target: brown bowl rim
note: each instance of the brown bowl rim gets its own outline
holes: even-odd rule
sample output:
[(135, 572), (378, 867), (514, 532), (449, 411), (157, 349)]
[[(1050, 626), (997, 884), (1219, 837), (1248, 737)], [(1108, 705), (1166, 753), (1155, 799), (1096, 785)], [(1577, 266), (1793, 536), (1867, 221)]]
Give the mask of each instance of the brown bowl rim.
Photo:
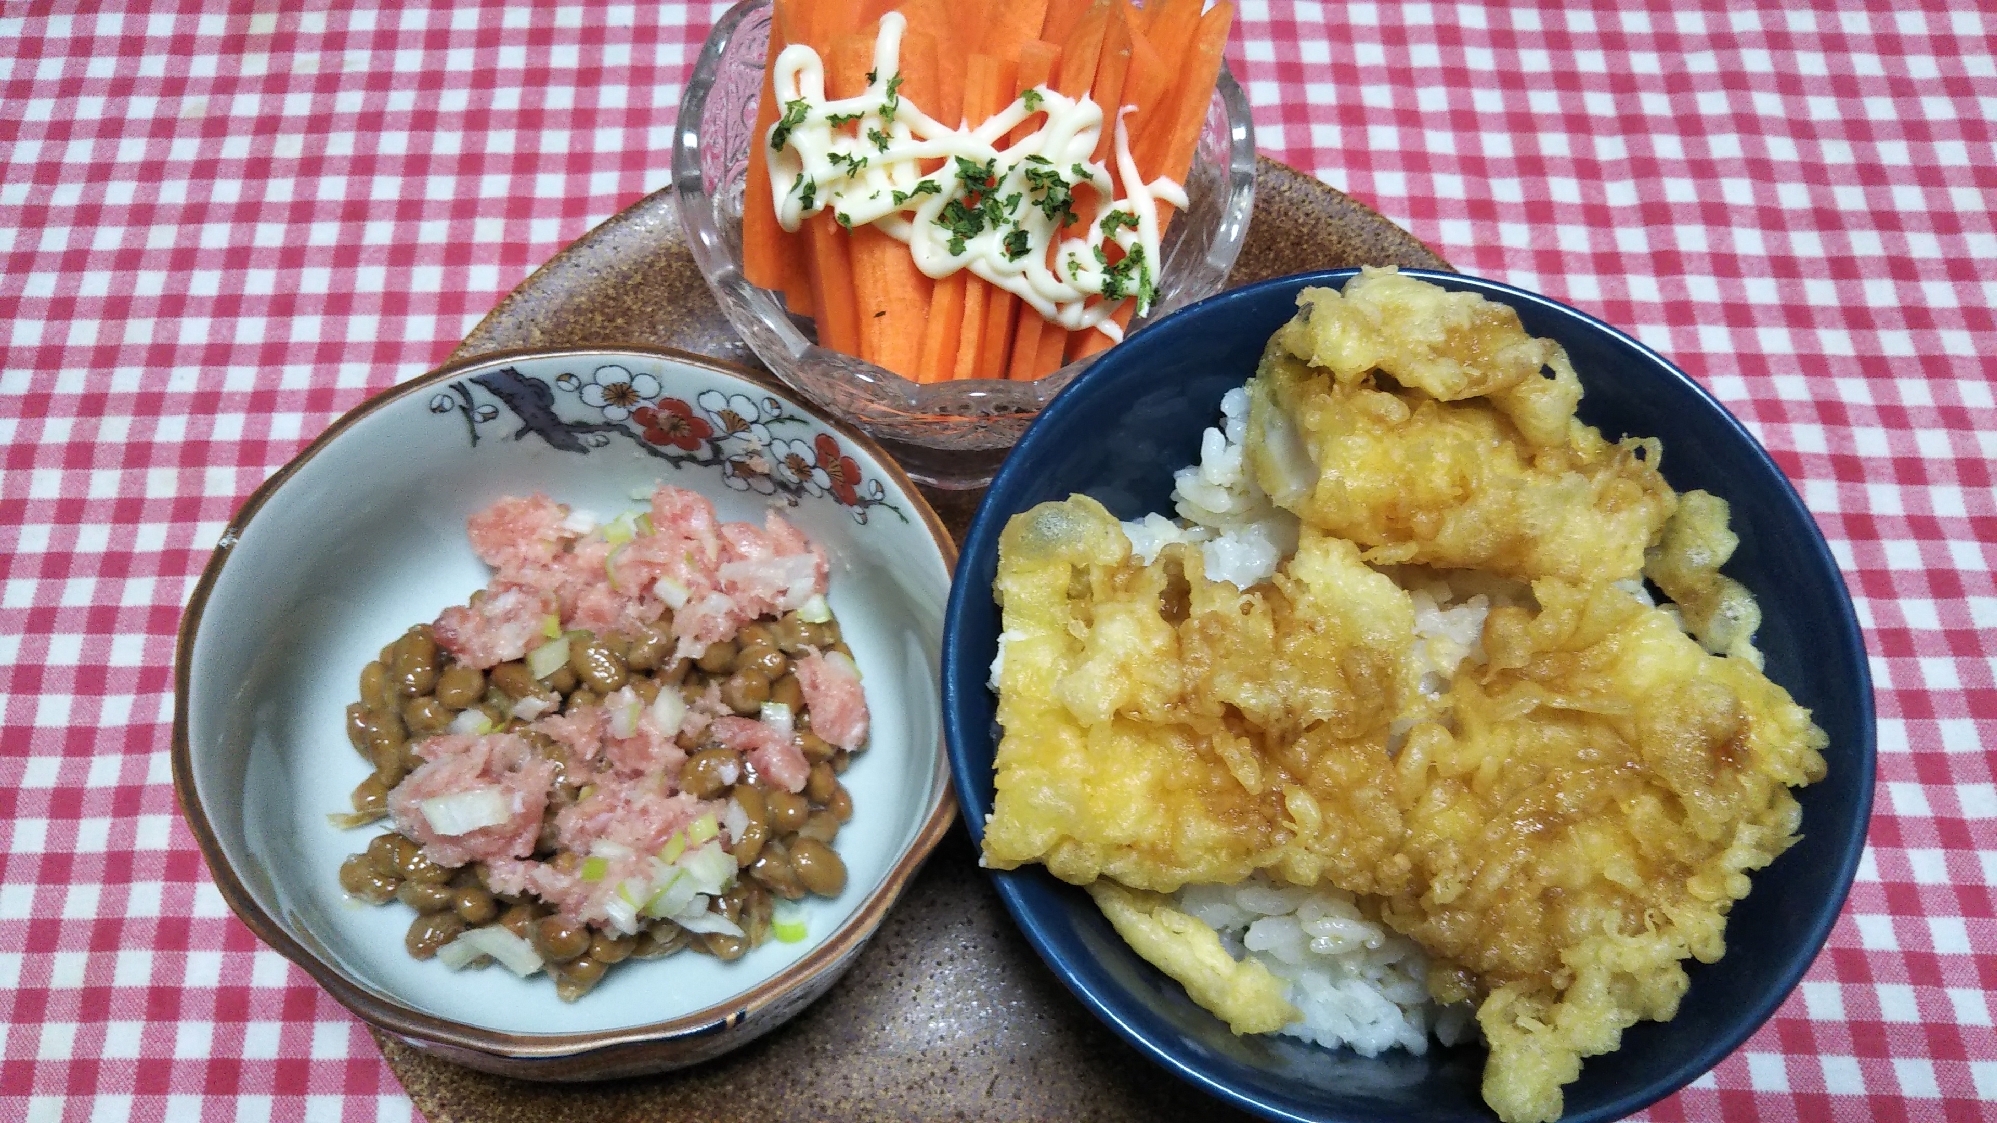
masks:
[(913, 841), (850, 918), (810, 953), (747, 991), (681, 1017), (639, 1026), (559, 1034), (522, 1034), (470, 1026), (425, 1012), (359, 984), (300, 944), (259, 905), (229, 864), (195, 791), (188, 732), (192, 649), (210, 594), (244, 529), (271, 498), (304, 465), (345, 432), (380, 409), (477, 368), (528, 358), (634, 355), (683, 363), (751, 384), (832, 429), (871, 455), (913, 504), (942, 553), (947, 569), (954, 571), (958, 549), (936, 513), (898, 464), (869, 437), (754, 370), (675, 348), (627, 345), (557, 348), (514, 348), (448, 362), (428, 373), (375, 394), (337, 418), (319, 436), (251, 492), (223, 530), (183, 612), (177, 634), (174, 667), (175, 696), (171, 759), (175, 796), (219, 891), (237, 917), (260, 939), (306, 971), (341, 1004), (377, 1028), (405, 1037), (512, 1059), (549, 1060), (720, 1033), (747, 1022), (826, 969), (839, 967), (868, 940), (955, 819), (957, 807), (946, 751), (939, 736), (935, 782), (937, 795)]

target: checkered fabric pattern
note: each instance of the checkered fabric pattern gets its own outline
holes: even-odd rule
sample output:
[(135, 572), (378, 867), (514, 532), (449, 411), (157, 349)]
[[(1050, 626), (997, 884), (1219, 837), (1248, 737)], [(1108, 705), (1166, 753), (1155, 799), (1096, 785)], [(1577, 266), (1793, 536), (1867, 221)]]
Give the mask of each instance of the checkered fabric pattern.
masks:
[[(720, 6), (481, 1), (254, 5), (162, 0), (126, 12), (0, 7), (0, 929), (0, 1119), (405, 1120), (415, 1113), (357, 1022), (226, 913), (175, 810), (167, 769), (174, 625), (222, 525), (246, 494), (349, 406), (435, 363), (514, 283), (589, 227), (662, 184), (679, 85)], [(1878, 689), (1881, 792), (1860, 880), (1824, 954), (1774, 1020), (1718, 1069), (1647, 1113), (1648, 1119), (1972, 1119), (1997, 1100), (1997, 793), (1991, 768), (1997, 736), (1997, 407), (1997, 326), (1996, 17), (1970, 0), (1832, 5), (1518, 0), (1461, 4), (1242, 0), (1231, 60), (1251, 91), (1263, 149), (1376, 205), (1463, 268), (1576, 302), (1670, 354), (1748, 423), (1800, 487), (1843, 565), (1865, 627)]]

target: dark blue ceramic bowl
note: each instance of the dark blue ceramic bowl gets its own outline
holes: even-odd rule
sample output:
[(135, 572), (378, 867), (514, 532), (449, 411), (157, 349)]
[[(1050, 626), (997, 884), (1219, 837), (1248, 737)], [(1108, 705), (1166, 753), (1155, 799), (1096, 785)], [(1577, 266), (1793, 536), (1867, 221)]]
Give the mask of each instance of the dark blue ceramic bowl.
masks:
[[(1770, 676), (1807, 707), (1830, 736), (1828, 779), (1800, 791), (1803, 840), (1754, 878), (1754, 891), (1733, 910), (1725, 959), (1711, 966), (1688, 964), (1692, 983), (1675, 1020), (1632, 1027), (1618, 1052), (1585, 1062), (1582, 1078), (1566, 1088), (1566, 1120), (1618, 1119), (1684, 1086), (1738, 1047), (1782, 1003), (1819, 951), (1847, 894), (1863, 844), (1875, 777), (1873, 700), (1863, 645), (1847, 591), (1821, 533), (1779, 467), (1726, 410), (1666, 359), (1619, 331), (1563, 304), (1500, 283), (1457, 275), (1409, 271), (1451, 290), (1476, 292), (1515, 307), (1528, 331), (1563, 344), (1587, 389), (1580, 416), (1612, 437), (1632, 433), (1662, 438), (1665, 476), (1679, 490), (1702, 488), (1729, 500), (1741, 545), (1726, 570), (1756, 593), (1765, 615), (1758, 637)], [(1201, 432), (1216, 421), (1221, 395), (1250, 377), (1268, 336), (1292, 316), (1300, 288), (1344, 285), (1350, 270), (1279, 278), (1210, 298), (1156, 323), (1113, 350), (1049, 405), (1004, 463), (972, 525), (959, 562), (947, 616), (942, 689), (949, 749), (966, 826), (977, 839), (992, 806), (995, 701), (985, 685), (1001, 622), (991, 595), (1000, 533), (1010, 517), (1041, 502), (1087, 492), (1123, 519), (1170, 509), (1171, 472), (1197, 459)], [(1084, 893), (1035, 867), (992, 875), (1004, 902), (1046, 962), (1083, 1003), (1140, 1050), (1196, 1087), (1270, 1119), (1325, 1121), (1491, 1121), (1479, 1091), (1484, 1054), (1478, 1046), (1436, 1050), (1421, 1059), (1394, 1052), (1372, 1060), (1279, 1037), (1236, 1037), (1121, 942)]]

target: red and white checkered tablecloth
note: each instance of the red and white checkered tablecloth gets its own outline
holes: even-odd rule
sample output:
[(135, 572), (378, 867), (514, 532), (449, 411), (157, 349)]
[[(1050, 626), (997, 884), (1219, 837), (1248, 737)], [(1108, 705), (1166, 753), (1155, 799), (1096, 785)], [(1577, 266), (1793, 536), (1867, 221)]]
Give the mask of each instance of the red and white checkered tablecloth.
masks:
[[(332, 419), (371, 392), (432, 366), (514, 283), (595, 223), (663, 184), (679, 84), (720, 6), (461, 0), (375, 8), (359, 0), (283, 5), (162, 0), (127, 12), (0, 4), (0, 840), (0, 1120), (407, 1120), (414, 1111), (358, 1023), (228, 914), (175, 810), (167, 767), (174, 626), (196, 576), (234, 506)], [(1851, 581), (1878, 686), (1881, 784), (1870, 849), (1830, 945), (1777, 1017), (1715, 1071), (1647, 1113), (1649, 1119), (1990, 1119), (1997, 1096), (1997, 786), (1997, 487), (1997, 323), (1997, 15), (1972, 1), (1851, 4), (1429, 2), (1244, 1), (1230, 58), (1249, 85), (1263, 149), (1373, 203), (1467, 271), (1535, 288), (1592, 310), (1670, 354), (1745, 419), (1798, 484)]]

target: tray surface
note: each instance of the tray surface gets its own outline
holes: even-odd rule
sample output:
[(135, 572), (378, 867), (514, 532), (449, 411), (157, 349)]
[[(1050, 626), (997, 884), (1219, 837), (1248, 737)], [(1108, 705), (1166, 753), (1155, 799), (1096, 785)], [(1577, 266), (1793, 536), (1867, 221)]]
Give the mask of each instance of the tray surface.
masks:
[[(616, 1123), (629, 1120), (765, 1123), (773, 1119), (1054, 1119), (1136, 1123), (1246, 1118), (1167, 1077), (1088, 1014), (1048, 972), (1013, 925), (979, 868), (969, 838), (959, 825), (946, 837), (848, 974), (821, 1001), (769, 1036), (700, 1068), (656, 1077), (582, 1085), (537, 1084), (472, 1072), (376, 1034), (384, 1055), (428, 1123)], [(669, 193), (662, 190), (598, 226), (529, 277), (468, 335), (451, 359), (522, 348), (605, 345), (675, 347), (763, 370), (725, 321), (686, 249)], [(1350, 197), (1280, 163), (1259, 160), (1255, 212), (1229, 287), (1291, 272), (1368, 264), (1447, 269), (1447, 263), (1407, 232)], [(982, 492), (926, 492), (952, 533), (960, 538)]]

